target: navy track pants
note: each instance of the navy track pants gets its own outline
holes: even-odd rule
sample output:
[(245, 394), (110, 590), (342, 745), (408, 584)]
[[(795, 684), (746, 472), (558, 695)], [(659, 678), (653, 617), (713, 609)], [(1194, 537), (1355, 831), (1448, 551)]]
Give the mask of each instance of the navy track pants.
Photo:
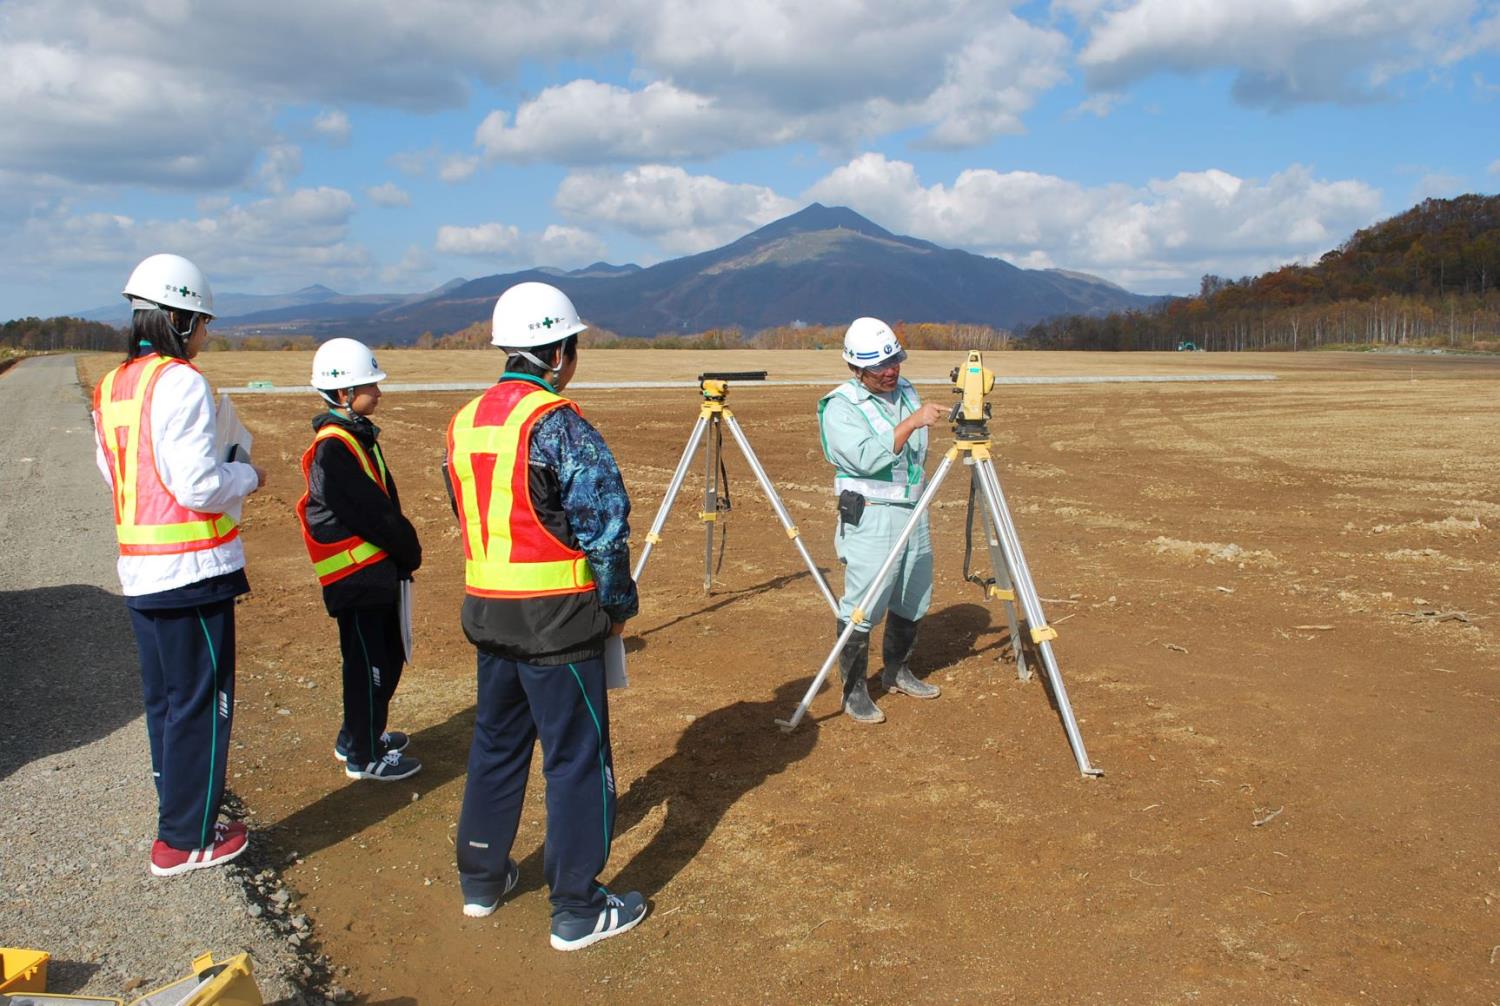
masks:
[(502, 891), (507, 864), (520, 820), (534, 743), (541, 740), (547, 811), (544, 870), (554, 914), (583, 915), (603, 909), (605, 889), (596, 881), (609, 856), (616, 806), (603, 661), (601, 657), (559, 666), (537, 666), (479, 652), (476, 722), (457, 837), (457, 855), (461, 887), (466, 899), (493, 897)]
[(387, 730), (389, 706), (402, 674), (405, 652), (401, 637), (398, 606), (394, 603), (386, 607), (352, 609), (337, 616), (342, 657), (343, 721), (335, 744), (348, 753), (351, 764), (364, 766), (386, 753), (378, 738)]
[(158, 838), (173, 848), (184, 850), (203, 848), (211, 844), (224, 790), (234, 702), (235, 658), (234, 603), (232, 599), (193, 607), (129, 611), (139, 654), (151, 758), (158, 795)]

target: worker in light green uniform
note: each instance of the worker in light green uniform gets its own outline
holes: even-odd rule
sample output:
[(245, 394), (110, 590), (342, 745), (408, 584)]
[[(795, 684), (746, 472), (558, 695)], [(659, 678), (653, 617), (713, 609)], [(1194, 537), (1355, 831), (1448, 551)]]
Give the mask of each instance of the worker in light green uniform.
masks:
[[(906, 355), (891, 329), (877, 318), (857, 318), (845, 334), (843, 357), (854, 376), (820, 399), (819, 422), (824, 455), (835, 468), (835, 490), (841, 498), (835, 548), (846, 575), (836, 631), (840, 636), (896, 543), (925, 487), (924, 469), (929, 427), (946, 417), (947, 410), (936, 404), (922, 405), (913, 386), (899, 375)], [(870, 629), (890, 611), (883, 641), (881, 684), (886, 690), (925, 699), (938, 697), (939, 688), (914, 677), (908, 662), (931, 597), (933, 565), (928, 519), (924, 513), (879, 592), (864, 608), (864, 618), (839, 656), (844, 712), (860, 723), (881, 723), (885, 718), (868, 691), (867, 672)]]

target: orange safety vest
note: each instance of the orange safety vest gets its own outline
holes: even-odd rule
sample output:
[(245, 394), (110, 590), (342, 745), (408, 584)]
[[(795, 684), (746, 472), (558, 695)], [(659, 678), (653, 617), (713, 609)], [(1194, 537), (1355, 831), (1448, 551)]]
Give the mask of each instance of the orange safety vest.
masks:
[[(310, 496), (310, 488), (297, 503), (296, 510), (304, 542), (320, 584), (326, 586), (387, 557), (387, 552), (354, 534), (331, 543), (318, 542), (312, 535), (306, 511)], [(336, 424), (331, 423), (318, 429), (312, 444), (302, 456), (301, 465), (305, 481), (310, 485), (310, 469), (319, 443), (327, 439), (336, 439), (346, 445), (354, 454), (365, 474), (389, 497), (388, 473), (378, 444), (373, 445), (373, 462), (356, 436)]]
[(224, 513), (201, 512), (182, 506), (162, 481), (156, 465), (149, 417), (156, 383), (169, 366), (193, 366), (185, 360), (148, 353), (112, 369), (95, 388), (93, 402), (96, 417), (96, 435), (106, 457), (113, 487), (116, 532), (121, 556), (182, 554), (217, 547), (235, 539), (239, 533), (235, 520)]
[(547, 530), (533, 510), (530, 493), (528, 456), (532, 430), (540, 417), (557, 408), (579, 409), (573, 402), (527, 381), (501, 381), (463, 407), (450, 422), (447, 437), (448, 466), (465, 550), (465, 581), (467, 594), (490, 598), (522, 598), (585, 592), (595, 589), (592, 569), (583, 553), (564, 544)]

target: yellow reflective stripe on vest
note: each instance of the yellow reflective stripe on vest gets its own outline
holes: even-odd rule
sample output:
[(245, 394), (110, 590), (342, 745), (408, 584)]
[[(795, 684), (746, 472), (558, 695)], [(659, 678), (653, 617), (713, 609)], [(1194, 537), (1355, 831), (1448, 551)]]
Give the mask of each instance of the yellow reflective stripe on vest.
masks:
[(366, 452), (356, 436), (347, 430), (335, 424), (330, 423), (319, 429), (315, 437), (315, 443), (324, 439), (337, 438), (346, 444), (355, 456), (365, 474), (388, 492), (388, 473), (377, 443), (372, 446), (374, 456), (379, 469), (379, 476), (371, 465)]
[(591, 567), (585, 556), (574, 559), (545, 562), (513, 563), (506, 559), (490, 560), (468, 560), (465, 565), (466, 585), (484, 591), (530, 595), (571, 591), (594, 584)]
[(366, 561), (383, 552), (380, 548), (368, 542), (362, 541), (359, 545), (313, 563), (316, 576), (321, 578)]
[(220, 537), (226, 534), (236, 526), (233, 518), (227, 515), (220, 515), (214, 520), (195, 521), (161, 525), (120, 524), (117, 529), (119, 543), (127, 545), (176, 544)]

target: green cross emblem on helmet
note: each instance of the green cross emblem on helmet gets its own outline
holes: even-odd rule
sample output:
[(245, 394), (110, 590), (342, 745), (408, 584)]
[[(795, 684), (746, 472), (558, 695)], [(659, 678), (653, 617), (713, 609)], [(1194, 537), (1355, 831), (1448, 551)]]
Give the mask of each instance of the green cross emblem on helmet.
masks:
[(555, 324), (561, 324), (562, 320), (561, 318), (544, 317), (541, 323), (543, 326), (549, 329)]

